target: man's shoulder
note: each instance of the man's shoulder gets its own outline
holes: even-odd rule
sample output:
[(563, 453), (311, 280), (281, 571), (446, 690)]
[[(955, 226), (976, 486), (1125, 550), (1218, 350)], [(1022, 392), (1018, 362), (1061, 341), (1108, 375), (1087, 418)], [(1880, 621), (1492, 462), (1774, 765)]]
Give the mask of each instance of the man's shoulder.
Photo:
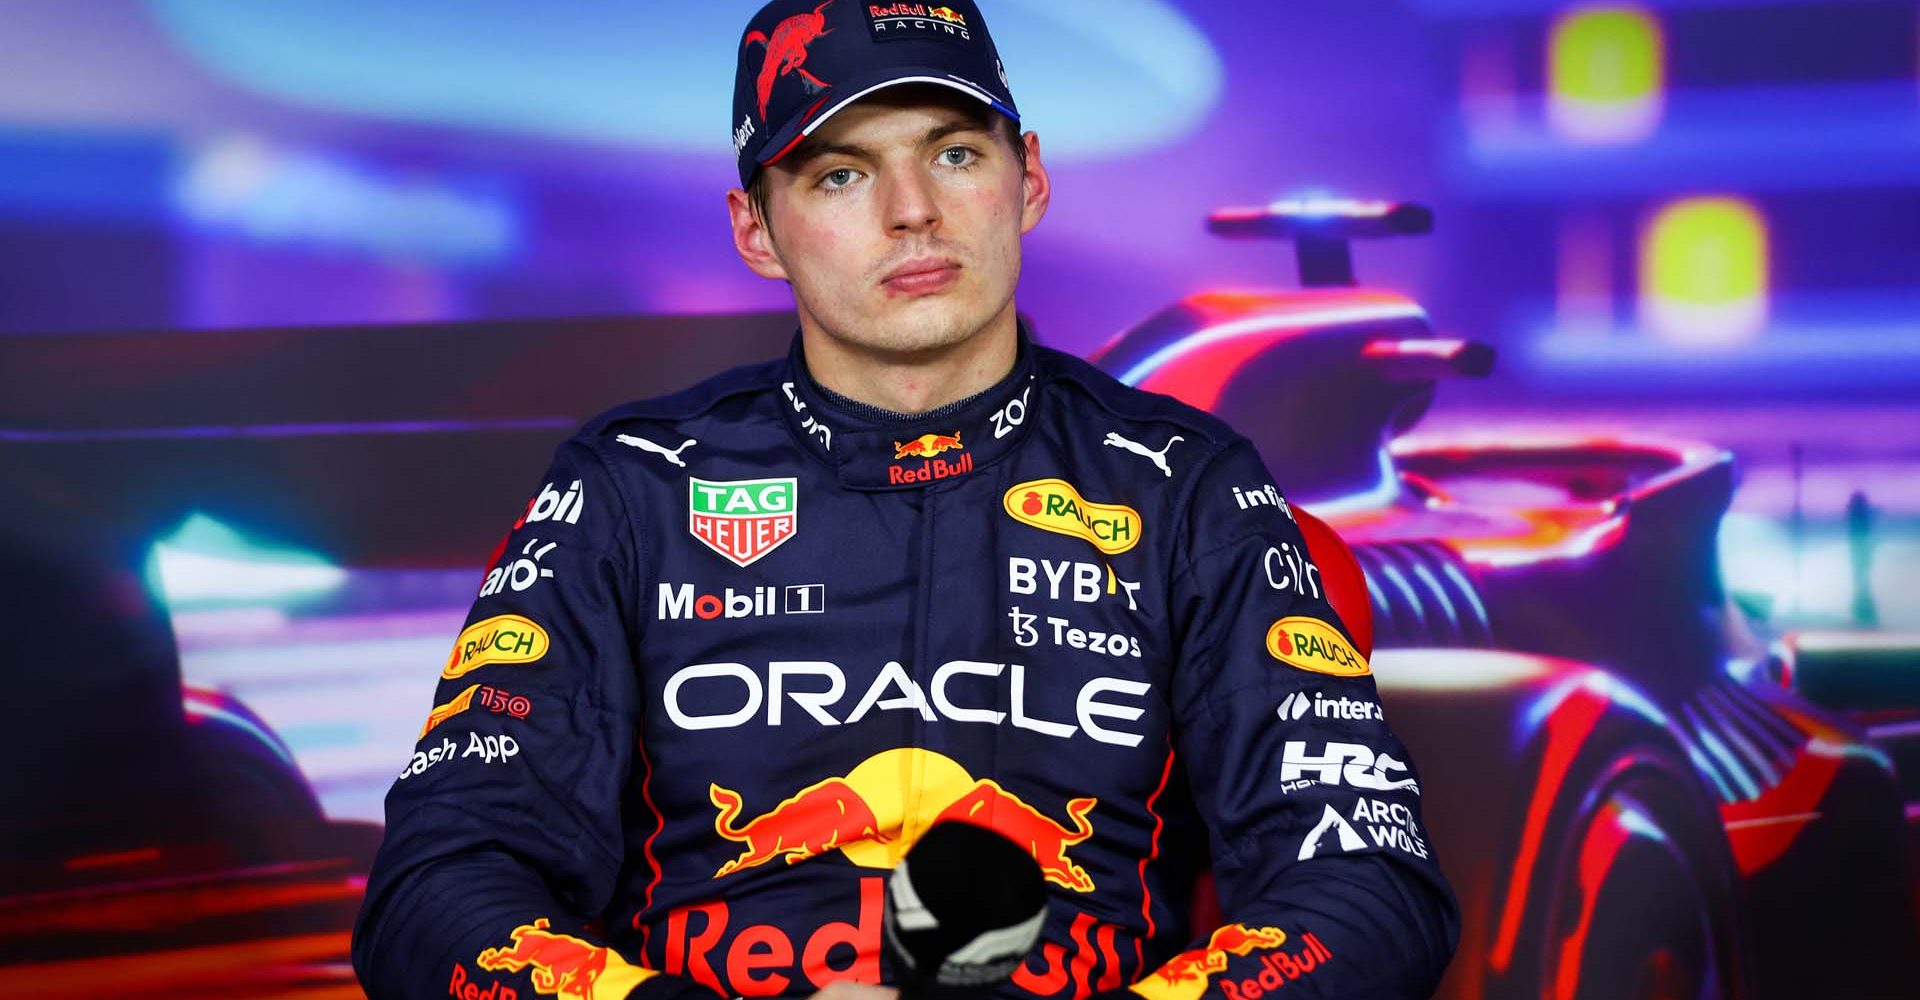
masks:
[(778, 392), (783, 364), (779, 358), (740, 366), (721, 372), (691, 386), (665, 395), (629, 401), (608, 409), (587, 420), (573, 436), (578, 440), (596, 442), (613, 437), (626, 428), (645, 425), (668, 428), (696, 423), (710, 429), (716, 417), (720, 422), (747, 417), (761, 398)]
[(1122, 382), (1083, 359), (1060, 351), (1040, 346), (1041, 358), (1056, 384), (1079, 395), (1083, 405), (1071, 410), (1079, 420), (1121, 422), (1125, 430), (1179, 434), (1211, 453), (1242, 439), (1241, 435), (1220, 418), (1171, 396), (1139, 389)]

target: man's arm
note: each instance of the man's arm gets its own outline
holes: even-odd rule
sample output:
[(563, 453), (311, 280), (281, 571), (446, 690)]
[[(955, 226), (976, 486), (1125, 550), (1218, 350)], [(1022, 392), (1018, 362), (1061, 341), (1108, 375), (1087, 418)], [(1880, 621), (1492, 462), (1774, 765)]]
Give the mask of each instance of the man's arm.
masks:
[(1375, 684), (1327, 599), (1300, 532), (1283, 503), (1244, 505), (1234, 499), (1273, 483), (1250, 443), (1237, 441), (1210, 462), (1189, 502), (1185, 551), (1176, 557), (1173, 616), (1182, 644), (1174, 682), (1175, 744), (1207, 825), (1226, 926), (1204, 931), (1185, 952), (1134, 985), (1134, 991), (1159, 1000), (1247, 996), (1286, 984), (1287, 996), (1426, 997), (1435, 989), (1458, 940), (1458, 906), (1433, 859), (1420, 818), (1420, 790), (1412, 761), (1380, 713)]
[[(386, 801), (386, 829), (355, 928), (352, 961), (370, 998), (535, 996), (546, 994), (621, 999), (645, 980), (673, 980), (631, 965), (590, 927), (611, 898), (624, 855), (620, 803), (633, 752), (638, 711), (631, 614), (640, 567), (627, 506), (599, 457), (577, 439), (561, 446), (536, 498), (499, 550), (441, 676), (426, 727)], [(639, 995), (673, 992), (683, 983), (657, 982)]]

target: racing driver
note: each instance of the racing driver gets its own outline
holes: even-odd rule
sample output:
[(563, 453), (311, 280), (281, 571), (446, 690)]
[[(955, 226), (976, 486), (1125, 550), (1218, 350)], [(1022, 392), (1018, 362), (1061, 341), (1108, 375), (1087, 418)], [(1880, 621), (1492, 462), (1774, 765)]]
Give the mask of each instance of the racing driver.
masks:
[[(1369, 667), (1329, 604), (1292, 513), (1250, 443), (1213, 417), (1036, 344), (1014, 311), (1022, 239), (1044, 216), (1051, 190), (1036, 134), (1021, 132), (1005, 74), (976, 5), (775, 0), (753, 16), (739, 46), (731, 131), (743, 187), (727, 192), (734, 244), (749, 269), (791, 285), (800, 326), (787, 356), (597, 416), (561, 446), (486, 573), (417, 745), (386, 801), (386, 830), (353, 939), (353, 963), (370, 996), (500, 999), (891, 994), (898, 977), (881, 944), (886, 877), (921, 833), (941, 819), (988, 826), (1031, 851), (1049, 885), (1046, 923), (1023, 965), (982, 995), (1165, 1000), (1429, 996), (1457, 942), (1458, 908), (1424, 843), (1416, 769), (1382, 717)], [(1212, 861), (1223, 924), (1188, 927), (1195, 858)]]

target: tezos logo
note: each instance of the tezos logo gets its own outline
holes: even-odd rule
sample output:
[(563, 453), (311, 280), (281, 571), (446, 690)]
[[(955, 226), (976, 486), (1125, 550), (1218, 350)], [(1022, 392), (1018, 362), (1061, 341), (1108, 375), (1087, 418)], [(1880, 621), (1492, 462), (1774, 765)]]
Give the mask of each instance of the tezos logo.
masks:
[(1039, 644), (1043, 635), (1050, 634), (1052, 643), (1055, 647), (1076, 649), (1117, 657), (1130, 656), (1138, 659), (1143, 655), (1138, 638), (1121, 633), (1076, 627), (1070, 620), (1055, 616), (1045, 617), (1050, 632), (1037, 628), (1038, 614), (1023, 611), (1015, 604), (1009, 611), (1009, 618), (1012, 623), (1015, 643), (1022, 647), (1030, 648)]
[(1267, 632), (1266, 648), (1274, 658), (1300, 669), (1334, 676), (1349, 677), (1370, 674), (1370, 668), (1365, 658), (1333, 627), (1320, 619), (1303, 616), (1290, 616), (1276, 621)]
[(752, 564), (797, 533), (797, 479), (792, 477), (734, 481), (710, 481), (689, 477), (689, 532), (705, 545), (740, 568)]
[(1071, 484), (1055, 477), (1016, 484), (1003, 495), (1003, 509), (1015, 520), (1049, 531), (1084, 539), (1102, 553), (1113, 555), (1128, 551), (1136, 545), (1142, 531), (1142, 521), (1137, 511), (1126, 505), (1097, 503), (1085, 500)]

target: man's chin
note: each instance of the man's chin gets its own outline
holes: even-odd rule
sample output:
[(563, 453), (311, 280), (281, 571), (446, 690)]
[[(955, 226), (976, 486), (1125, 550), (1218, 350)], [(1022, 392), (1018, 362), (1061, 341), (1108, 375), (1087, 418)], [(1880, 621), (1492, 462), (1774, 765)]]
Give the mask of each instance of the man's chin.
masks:
[(951, 301), (934, 301), (937, 296), (927, 296), (906, 304), (907, 308), (887, 309), (866, 328), (852, 332), (856, 340), (875, 349), (907, 354), (937, 350), (962, 342), (979, 329), (982, 323), (972, 319), (962, 303)]

